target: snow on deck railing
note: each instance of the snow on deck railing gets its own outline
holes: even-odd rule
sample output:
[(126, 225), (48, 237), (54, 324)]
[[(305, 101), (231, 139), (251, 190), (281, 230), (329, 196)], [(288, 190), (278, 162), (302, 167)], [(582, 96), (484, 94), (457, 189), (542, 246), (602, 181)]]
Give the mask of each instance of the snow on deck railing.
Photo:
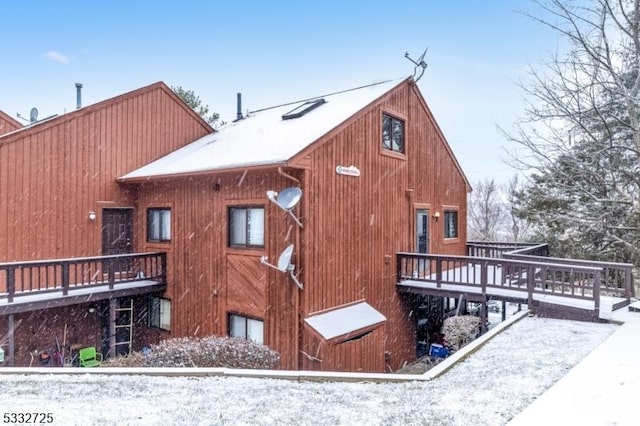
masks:
[(483, 297), (498, 296), (503, 299), (517, 301), (531, 305), (535, 295), (544, 296), (555, 296), (565, 298), (593, 301), (594, 311), (599, 311), (601, 283), (603, 269), (599, 267), (553, 262), (544, 262), (544, 258), (537, 257), (535, 261), (477, 257), (473, 256), (454, 256), (411, 253), (397, 253), (397, 284), (407, 284), (411, 282), (421, 282), (435, 284), (432, 290), (474, 293)]
[(609, 296), (623, 297), (629, 301), (635, 296), (632, 273), (634, 264), (560, 258), (549, 257), (549, 245), (544, 243), (477, 241), (468, 241), (467, 246), (467, 254), (471, 256), (499, 258), (537, 262), (556, 263), (571, 265), (597, 267), (602, 268), (601, 280), (601, 291)]
[(506, 253), (516, 253), (539, 256), (548, 256), (549, 252), (548, 244), (544, 243), (516, 242), (473, 241), (467, 241), (467, 255), (479, 257), (501, 258)]
[(68, 295), (70, 291), (89, 287), (106, 286), (111, 290), (117, 284), (148, 280), (166, 282), (166, 252), (155, 252), (78, 258), (18, 262), (0, 263), (0, 299), (6, 299), (8, 303), (12, 303), (14, 298), (58, 291), (64, 296)]

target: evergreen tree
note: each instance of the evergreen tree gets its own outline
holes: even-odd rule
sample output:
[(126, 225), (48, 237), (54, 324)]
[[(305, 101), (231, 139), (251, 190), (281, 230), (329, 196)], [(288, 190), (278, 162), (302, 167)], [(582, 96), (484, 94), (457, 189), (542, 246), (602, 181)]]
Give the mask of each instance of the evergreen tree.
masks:
[(225, 124), (224, 122), (220, 121), (220, 117), (218, 113), (213, 112), (209, 113), (209, 106), (203, 103), (199, 97), (193, 90), (188, 90), (184, 89), (180, 86), (172, 86), (172, 90), (190, 107), (208, 123), (215, 129)]

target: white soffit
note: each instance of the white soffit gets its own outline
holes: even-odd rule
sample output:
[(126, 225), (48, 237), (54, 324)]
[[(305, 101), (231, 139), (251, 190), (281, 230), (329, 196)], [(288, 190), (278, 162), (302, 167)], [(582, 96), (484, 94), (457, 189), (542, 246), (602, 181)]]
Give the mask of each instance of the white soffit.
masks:
[(308, 317), (304, 321), (317, 332), (326, 340), (330, 340), (340, 336), (344, 336), (359, 330), (381, 324), (386, 321), (386, 317), (366, 302), (361, 302), (356, 304)]

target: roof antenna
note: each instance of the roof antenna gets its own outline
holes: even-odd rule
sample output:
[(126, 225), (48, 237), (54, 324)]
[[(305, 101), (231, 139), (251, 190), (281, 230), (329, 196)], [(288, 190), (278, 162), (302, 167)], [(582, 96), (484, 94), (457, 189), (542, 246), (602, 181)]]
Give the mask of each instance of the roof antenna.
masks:
[(427, 47), (417, 61), (412, 59), (406, 51), (404, 57), (411, 61), (415, 65), (412, 78), (417, 83), (424, 73), (428, 65), (424, 60), (424, 57), (429, 47)]

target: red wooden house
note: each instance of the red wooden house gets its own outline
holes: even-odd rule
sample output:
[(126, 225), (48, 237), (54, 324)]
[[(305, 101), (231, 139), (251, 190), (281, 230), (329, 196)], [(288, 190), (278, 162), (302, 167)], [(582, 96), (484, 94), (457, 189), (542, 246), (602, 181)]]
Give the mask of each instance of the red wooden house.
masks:
[[(0, 266), (0, 344), (7, 355), (5, 364), (29, 365), (34, 354), (57, 347), (56, 341), (80, 345), (109, 346), (113, 316), (118, 313), (118, 321), (129, 322), (128, 311), (117, 311), (116, 296), (129, 297), (164, 288), (164, 284), (152, 281), (128, 288), (105, 288), (101, 286), (108, 266), (100, 261), (56, 261), (52, 260), (133, 252), (138, 244), (134, 221), (136, 205), (135, 194), (115, 181), (117, 177), (171, 152), (212, 131), (211, 127), (188, 107), (164, 83), (157, 83), (134, 91), (60, 116), (23, 127), (6, 115), (0, 115), (0, 201), (0, 262), (15, 262)], [(136, 313), (144, 315), (147, 307), (143, 296), (138, 296)], [(143, 328), (119, 331), (143, 333)], [(131, 299), (122, 299), (124, 307)], [(50, 262), (28, 264), (37, 260)], [(13, 131), (3, 132), (7, 125)], [(124, 262), (143, 261), (136, 258)]]
[[(121, 322), (131, 322), (129, 348), (137, 349), (162, 337), (177, 336), (233, 335), (251, 338), (275, 348), (281, 355), (281, 368), (358, 371), (390, 371), (415, 358), (415, 305), (396, 290), (396, 252), (405, 251), (466, 255), (466, 200), (469, 184), (413, 80), (382, 83), (293, 104), (253, 112), (214, 133), (161, 85), (141, 90), (139, 102), (131, 102), (132, 93), (123, 97), (131, 111), (113, 100), (107, 102), (120, 116), (102, 113), (80, 126), (70, 124), (39, 138), (41, 143), (61, 145), (46, 149), (41, 160), (26, 150), (6, 157), (11, 161), (30, 157), (38, 166), (20, 178), (24, 188), (51, 178), (46, 169), (61, 174), (24, 206), (23, 199), (11, 199), (27, 218), (0, 242), (1, 259), (16, 260), (105, 255), (123, 236), (115, 231), (115, 241), (103, 245), (113, 219), (130, 232), (131, 245), (119, 250), (158, 254), (165, 276), (150, 266), (144, 256), (105, 259), (100, 266), (83, 266), (69, 281), (77, 284), (81, 275), (96, 275), (110, 286), (100, 302), (81, 300), (67, 308), (39, 307), (40, 318), (51, 314), (51, 309), (62, 309), (50, 334), (63, 335), (63, 322), (75, 315), (89, 316), (87, 305), (102, 313), (91, 327), (94, 344), (102, 339), (106, 348), (113, 350)], [(14, 351), (31, 352), (34, 346), (16, 324), (19, 319), (31, 324), (37, 321), (34, 315), (5, 308), (0, 325), (7, 330), (9, 311), (15, 334)], [(135, 107), (145, 99), (144, 91), (162, 91), (155, 108)], [(284, 211), (277, 194), (302, 195), (296, 206)], [(88, 144), (82, 154), (64, 151), (64, 143)], [(120, 282), (133, 280), (137, 290), (116, 294)], [(30, 224), (34, 229), (31, 237), (13, 247)], [(68, 172), (52, 166), (59, 163), (79, 165)], [(289, 254), (279, 270), (266, 264), (277, 265), (283, 251)], [(4, 158), (2, 149), (11, 135), (0, 137), (0, 162)], [(77, 192), (69, 201), (57, 200), (61, 193)], [(78, 331), (72, 340), (84, 343), (86, 333)], [(20, 145), (27, 147), (32, 136), (20, 136)], [(0, 210), (2, 222), (16, 214)], [(116, 210), (123, 217), (109, 218), (109, 210)]]

